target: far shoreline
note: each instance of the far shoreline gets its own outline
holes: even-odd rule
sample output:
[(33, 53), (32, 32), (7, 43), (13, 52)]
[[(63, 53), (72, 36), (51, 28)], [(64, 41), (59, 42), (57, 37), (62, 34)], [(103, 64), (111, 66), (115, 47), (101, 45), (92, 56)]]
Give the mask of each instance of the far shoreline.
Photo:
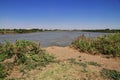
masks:
[(89, 30), (81, 30), (77, 29), (69, 30), (55, 29), (0, 29), (0, 35), (11, 34), (22, 34), (31, 33), (40, 32), (44, 32), (51, 31), (49, 32), (58, 31), (75, 31), (88, 32), (96, 32), (109, 33), (115, 33), (119, 32), (120, 34), (120, 29), (110, 29), (112, 30), (108, 29), (95, 29), (91, 30), (93, 29)]

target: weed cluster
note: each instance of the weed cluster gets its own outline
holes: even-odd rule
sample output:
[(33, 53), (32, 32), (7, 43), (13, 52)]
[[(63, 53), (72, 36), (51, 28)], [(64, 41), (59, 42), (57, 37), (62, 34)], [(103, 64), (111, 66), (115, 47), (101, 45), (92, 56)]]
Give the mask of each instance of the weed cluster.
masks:
[(90, 62), (92, 61), (88, 62), (87, 63), (87, 64), (96, 66), (101, 67), (101, 65), (96, 62)]
[(111, 70), (103, 68), (101, 72), (100, 71), (102, 77), (103, 76), (104, 78), (108, 78), (114, 80), (120, 80), (120, 72), (119, 72), (115, 70)]
[(115, 34), (110, 34), (102, 36), (100, 36), (96, 38), (87, 38), (83, 35), (78, 38), (78, 39), (73, 42), (72, 41), (72, 46), (76, 48), (80, 51), (82, 52), (86, 52), (90, 53), (95, 54), (101, 53), (107, 55), (111, 55), (115, 57), (116, 56), (120, 56), (120, 33), (113, 33)]
[(1, 63), (0, 66), (0, 79), (4, 78), (5, 76), (6, 78), (6, 72), (4, 71), (4, 67)]
[(71, 58), (69, 59), (68, 59), (70, 63), (75, 64), (81, 66), (85, 68), (87, 67), (87, 64), (80, 61), (79, 62), (77, 61), (75, 60), (77, 59)]
[(29, 70), (33, 69), (39, 66), (44, 66), (48, 64), (49, 62), (53, 61), (53, 56), (50, 55), (45, 52), (45, 50), (41, 49), (40, 45), (41, 44), (30, 41), (24, 40), (18, 40), (14, 43), (10, 43), (9, 41), (6, 41), (6, 44), (1, 44), (0, 49), (0, 78), (4, 78), (7, 74), (10, 74), (10, 72), (14, 67), (15, 66), (20, 66), (20, 71)]

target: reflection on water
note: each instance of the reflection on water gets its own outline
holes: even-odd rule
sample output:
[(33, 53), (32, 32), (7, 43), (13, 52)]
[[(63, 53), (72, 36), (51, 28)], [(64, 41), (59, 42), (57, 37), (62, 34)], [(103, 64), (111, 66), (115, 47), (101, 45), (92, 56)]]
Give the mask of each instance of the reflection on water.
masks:
[(36, 41), (40, 41), (42, 47), (55, 46), (67, 46), (71, 44), (71, 42), (79, 36), (83, 34), (87, 37), (95, 37), (97, 36), (107, 34), (105, 33), (97, 33), (87, 32), (73, 31), (56, 31), (50, 32), (52, 31), (48, 31), (46, 32), (39, 32), (35, 33), (23, 34), (10, 34), (0, 35), (0, 42), (3, 43), (4, 43), (4, 40), (9, 40), (10, 42), (14, 42), (16, 40), (29, 40)]

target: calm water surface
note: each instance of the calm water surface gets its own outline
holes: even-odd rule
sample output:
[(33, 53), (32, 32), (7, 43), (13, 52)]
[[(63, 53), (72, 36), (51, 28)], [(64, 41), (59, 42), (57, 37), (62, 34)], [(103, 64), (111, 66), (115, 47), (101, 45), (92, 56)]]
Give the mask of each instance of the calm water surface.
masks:
[(54, 32), (50, 31), (46, 31), (48, 32), (39, 32), (35, 33), (21, 34), (10, 34), (0, 35), (0, 43), (4, 43), (4, 40), (9, 40), (10, 42), (14, 42), (16, 40), (29, 40), (36, 41), (40, 41), (42, 47), (55, 46), (66, 46), (70, 45), (72, 41), (73, 41), (79, 36), (83, 34), (87, 37), (95, 37), (100, 35), (104, 35), (107, 33), (97, 33), (87, 32), (73, 31), (52, 31)]

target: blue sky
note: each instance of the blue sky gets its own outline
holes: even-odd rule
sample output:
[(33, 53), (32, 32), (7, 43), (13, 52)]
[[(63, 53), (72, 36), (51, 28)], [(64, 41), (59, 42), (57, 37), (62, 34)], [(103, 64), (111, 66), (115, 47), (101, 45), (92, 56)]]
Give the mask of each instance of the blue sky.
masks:
[(114, 29), (120, 29), (120, 0), (0, 0), (0, 28), (34, 28), (53, 29), (103, 29), (107, 28)]

